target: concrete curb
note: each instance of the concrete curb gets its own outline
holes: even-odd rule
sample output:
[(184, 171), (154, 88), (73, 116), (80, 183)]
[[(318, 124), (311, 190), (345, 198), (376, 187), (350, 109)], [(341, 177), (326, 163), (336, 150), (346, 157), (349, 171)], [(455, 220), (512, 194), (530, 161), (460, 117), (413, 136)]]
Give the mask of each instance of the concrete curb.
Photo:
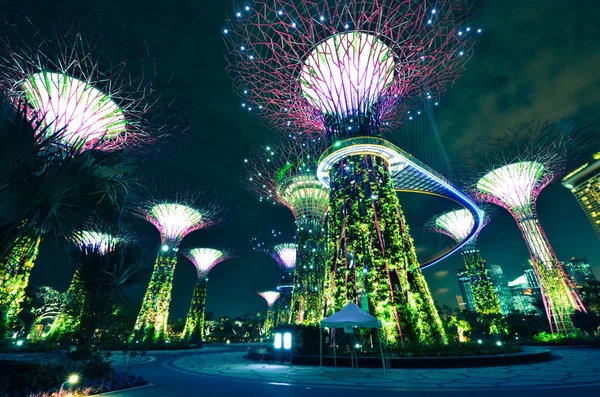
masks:
[(100, 396), (111, 395), (111, 394), (123, 392), (138, 389), (152, 386), (154, 385), (153, 383), (149, 383), (149, 384), (135, 387), (117, 390), (112, 391), (99, 394), (91, 395), (87, 396), (89, 397)]

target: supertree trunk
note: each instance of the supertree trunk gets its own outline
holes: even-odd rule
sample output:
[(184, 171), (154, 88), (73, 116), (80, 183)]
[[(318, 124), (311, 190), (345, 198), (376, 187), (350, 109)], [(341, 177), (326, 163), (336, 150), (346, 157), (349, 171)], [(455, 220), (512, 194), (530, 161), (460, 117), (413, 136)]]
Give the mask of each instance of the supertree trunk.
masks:
[(294, 287), (292, 296), (291, 311), (291, 315), (292, 323), (310, 325), (317, 325), (319, 321), (323, 318), (324, 310), (323, 304), (324, 268), (325, 257), (324, 248), (324, 241), (325, 235), (323, 221), (306, 220), (299, 223), (297, 236), (298, 256), (294, 272)]
[(518, 225), (522, 232), (531, 256), (532, 264), (539, 282), (543, 301), (551, 332), (562, 332), (566, 333), (574, 328), (570, 315), (575, 311), (586, 311), (573, 285), (566, 275), (551, 247), (537, 217), (536, 211), (532, 209), (523, 213), (517, 218)]
[(182, 339), (194, 343), (201, 343), (204, 339), (204, 329), (205, 309), (207, 282), (206, 276), (199, 276), (195, 286), (190, 307), (183, 332)]
[(38, 253), (41, 240), (39, 237), (35, 240), (29, 237), (21, 237), (15, 244), (1, 265), (2, 269), (1, 275), (0, 308), (2, 316), (3, 327), (9, 328), (13, 325), (21, 309), (20, 306), (25, 297), (25, 290), (28, 284), (30, 274), (35, 262)]
[(292, 288), (281, 288), (281, 295), (277, 303), (277, 315), (273, 317), (274, 325), (278, 325), (287, 324), (293, 323), (291, 316), (292, 312), (291, 310), (292, 294)]
[(271, 307), (270, 306), (267, 310), (265, 323), (264, 324), (264, 331), (266, 336), (269, 336), (271, 329), (275, 324), (274, 325), (275, 318), (275, 314)]
[(75, 333), (78, 329), (80, 324), (83, 308), (85, 304), (85, 295), (82, 289), (78, 274), (75, 272), (67, 293), (66, 300), (63, 304), (55, 320), (49, 333), (49, 336), (61, 337), (62, 335)]
[(469, 244), (463, 249), (462, 253), (467, 273), (471, 280), (471, 286), (473, 291), (475, 307), (476, 312), (484, 315), (493, 314), (502, 314), (499, 300), (495, 292), (486, 267), (478, 249), (473, 244)]
[(173, 248), (166, 252), (160, 251), (156, 261), (151, 279), (143, 300), (142, 306), (137, 318), (132, 339), (139, 338), (143, 341), (150, 339), (155, 342), (164, 340), (166, 336), (167, 324), (171, 294), (174, 270), (177, 262), (176, 252)]
[(355, 155), (344, 159), (334, 166), (331, 173), (331, 191), (328, 238), (327, 285), (327, 310), (330, 314), (342, 308), (346, 302), (351, 301), (367, 310), (381, 321), (387, 342), (419, 342), (446, 341), (445, 332), (417, 260), (413, 242), (408, 229), (385, 162), (380, 157), (365, 155)]

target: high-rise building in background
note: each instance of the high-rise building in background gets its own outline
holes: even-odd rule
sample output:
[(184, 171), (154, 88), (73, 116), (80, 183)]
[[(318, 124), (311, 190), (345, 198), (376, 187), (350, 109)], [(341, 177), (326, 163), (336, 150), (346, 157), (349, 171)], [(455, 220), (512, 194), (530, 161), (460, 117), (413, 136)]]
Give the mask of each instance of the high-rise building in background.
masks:
[(589, 162), (569, 173), (563, 180), (563, 185), (571, 190), (580, 205), (589, 219), (598, 237), (600, 238), (600, 152), (597, 152)]
[(569, 261), (562, 262), (563, 268), (568, 276), (575, 285), (575, 287), (579, 288), (584, 286), (589, 283), (596, 281), (596, 279), (591, 268), (591, 267), (586, 258), (573, 258)]
[(506, 278), (501, 267), (498, 265), (489, 265), (489, 274), (497, 296), (500, 302), (501, 309), (504, 314), (507, 314), (513, 311), (513, 301), (511, 292)]
[(456, 299), (458, 304), (458, 309), (462, 311), (465, 310), (465, 303), (463, 298), (462, 295), (456, 295)]
[(536, 306), (536, 297), (533, 292), (533, 290), (529, 284), (528, 279), (526, 275), (523, 275), (508, 283), (509, 288), (512, 296), (514, 310), (524, 314), (539, 314), (541, 313), (540, 309)]
[(456, 270), (457, 282), (458, 282), (462, 297), (463, 305), (461, 308), (460, 304), (459, 300), (459, 309), (464, 309), (468, 311), (475, 311), (475, 305), (473, 293), (471, 283), (471, 278), (466, 269), (462, 268)]

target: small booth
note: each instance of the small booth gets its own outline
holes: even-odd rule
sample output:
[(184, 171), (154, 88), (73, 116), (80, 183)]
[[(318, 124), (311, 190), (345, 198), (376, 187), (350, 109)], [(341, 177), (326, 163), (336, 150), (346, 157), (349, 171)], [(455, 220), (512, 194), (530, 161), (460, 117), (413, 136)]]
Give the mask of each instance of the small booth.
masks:
[[(380, 332), (381, 322), (361, 309), (352, 302), (348, 302), (345, 307), (336, 313), (324, 319), (320, 323), (320, 368), (323, 369), (323, 361), (322, 332), (323, 328), (364, 328), (377, 329), (378, 331), (379, 343), (383, 369), (386, 373), (386, 362), (384, 354), (383, 343)], [(334, 342), (334, 363), (336, 359), (336, 345)], [(354, 359), (353, 361), (353, 368), (354, 366)]]

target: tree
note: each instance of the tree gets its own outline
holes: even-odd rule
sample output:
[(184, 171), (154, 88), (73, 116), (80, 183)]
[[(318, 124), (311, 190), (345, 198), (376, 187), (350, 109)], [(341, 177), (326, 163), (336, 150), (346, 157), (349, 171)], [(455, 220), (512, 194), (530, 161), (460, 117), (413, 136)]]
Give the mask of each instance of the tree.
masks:
[(90, 218), (115, 220), (120, 217), (131, 190), (132, 181), (127, 175), (134, 169), (124, 152), (102, 152), (93, 148), (83, 151), (78, 143), (66, 146), (61, 140), (62, 131), (53, 132), (40, 124), (32, 124), (28, 119), (25, 111), (0, 100), (0, 176), (0, 301), (1, 327), (9, 328), (20, 311), (20, 304), (23, 300), (31, 269), (34, 264), (41, 239), (60, 245), (64, 244), (64, 240)]
[(600, 327), (600, 316), (592, 311), (587, 312), (575, 311), (572, 317), (575, 326), (586, 333), (591, 338), (596, 338), (596, 334)]
[(121, 307), (126, 301), (125, 291), (129, 288), (141, 285), (146, 272), (143, 268), (144, 258), (143, 251), (137, 246), (116, 242), (114, 248), (103, 253), (96, 247), (79, 247), (73, 251), (72, 256), (79, 265), (76, 271), (79, 278), (84, 296), (84, 302), (81, 315), (80, 327), (77, 333), (78, 349), (81, 353), (87, 353), (91, 351), (92, 344), (96, 330), (101, 329), (114, 314), (119, 312)]

